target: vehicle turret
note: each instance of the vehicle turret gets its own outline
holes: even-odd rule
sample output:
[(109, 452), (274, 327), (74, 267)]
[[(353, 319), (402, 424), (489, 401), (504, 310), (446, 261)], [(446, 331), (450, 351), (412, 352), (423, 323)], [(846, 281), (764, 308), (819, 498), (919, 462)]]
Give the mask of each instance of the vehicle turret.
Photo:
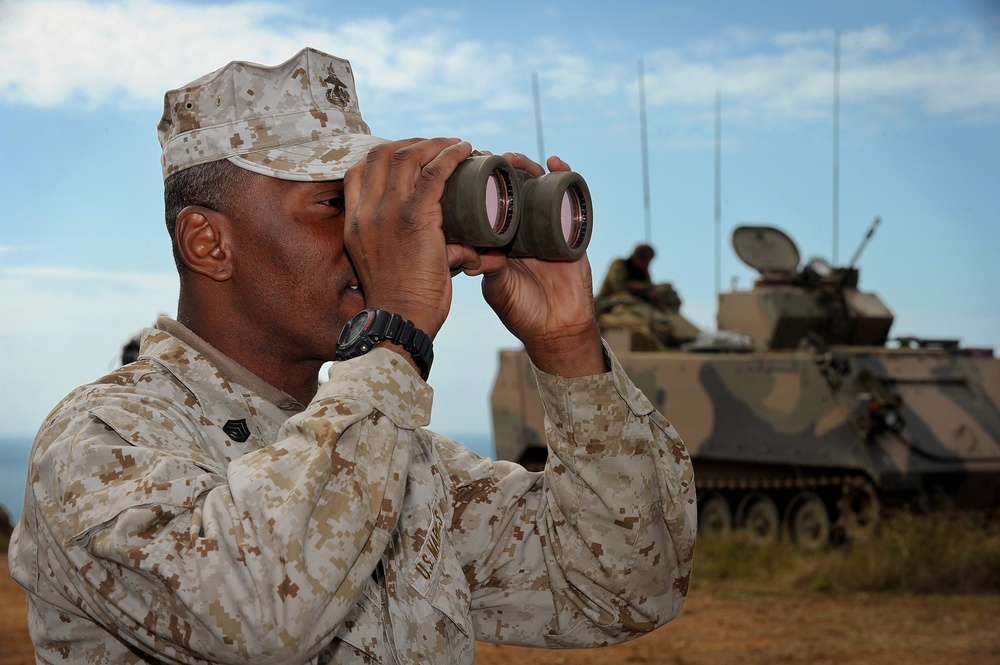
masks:
[[(882, 346), (887, 342), (894, 315), (875, 293), (858, 289), (859, 269), (853, 265), (861, 249), (848, 267), (834, 267), (822, 259), (814, 258), (799, 269), (800, 255), (794, 242), (779, 229), (768, 226), (740, 226), (732, 233), (732, 245), (737, 256), (747, 265), (760, 273), (751, 290), (719, 294), (718, 329), (742, 333), (749, 336), (756, 350), (795, 349), (805, 340), (818, 339), (827, 345)], [(878, 223), (877, 218), (867, 238)]]

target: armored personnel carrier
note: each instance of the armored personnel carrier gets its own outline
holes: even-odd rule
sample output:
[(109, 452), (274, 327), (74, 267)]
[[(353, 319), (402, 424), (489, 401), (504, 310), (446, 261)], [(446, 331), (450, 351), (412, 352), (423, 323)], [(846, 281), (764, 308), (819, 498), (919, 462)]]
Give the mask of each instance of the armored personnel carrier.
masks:
[[(752, 540), (773, 540), (785, 534), (806, 549), (820, 548), (832, 541), (862, 538), (877, 526), (882, 510), (900, 506), (998, 511), (1000, 504), (1000, 362), (990, 349), (963, 348), (957, 340), (889, 337), (894, 316), (876, 294), (859, 289), (859, 270), (854, 265), (874, 226), (847, 267), (835, 267), (817, 258), (801, 266), (797, 245), (782, 231), (768, 226), (742, 226), (732, 233), (732, 245), (739, 258), (760, 274), (751, 289), (720, 294), (718, 308), (718, 332), (670, 349), (648, 343), (649, 336), (626, 325), (602, 322), (602, 332), (633, 381), (678, 430), (692, 455), (698, 489), (700, 534), (744, 529)], [(502, 351), (491, 399), (496, 456), (539, 469), (546, 458), (542, 409), (524, 351)]]

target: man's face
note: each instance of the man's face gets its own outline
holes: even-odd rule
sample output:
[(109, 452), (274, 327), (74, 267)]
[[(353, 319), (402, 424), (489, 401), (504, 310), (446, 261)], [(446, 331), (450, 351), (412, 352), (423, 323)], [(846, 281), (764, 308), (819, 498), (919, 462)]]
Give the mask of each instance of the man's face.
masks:
[(342, 181), (322, 182), (291, 182), (254, 174), (252, 184), (234, 217), (234, 283), (249, 326), (263, 348), (252, 350), (267, 355), (280, 362), (324, 361), (334, 359), (337, 339), (345, 323), (366, 305), (352, 264), (344, 249), (344, 190)]

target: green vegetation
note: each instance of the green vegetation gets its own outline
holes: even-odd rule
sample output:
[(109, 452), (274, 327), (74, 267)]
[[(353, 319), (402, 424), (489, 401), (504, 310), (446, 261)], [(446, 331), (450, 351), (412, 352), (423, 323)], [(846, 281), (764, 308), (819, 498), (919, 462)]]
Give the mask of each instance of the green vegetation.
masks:
[(738, 534), (709, 538), (700, 538), (696, 549), (693, 582), (696, 587), (700, 584), (732, 583), (736, 586), (765, 584), (772, 589), (823, 592), (902, 592), (918, 594), (951, 593), (1000, 593), (1000, 524), (968, 516), (918, 515), (900, 513), (882, 523), (878, 532), (865, 542), (844, 544), (816, 553), (803, 552), (786, 540), (772, 544), (754, 545)]

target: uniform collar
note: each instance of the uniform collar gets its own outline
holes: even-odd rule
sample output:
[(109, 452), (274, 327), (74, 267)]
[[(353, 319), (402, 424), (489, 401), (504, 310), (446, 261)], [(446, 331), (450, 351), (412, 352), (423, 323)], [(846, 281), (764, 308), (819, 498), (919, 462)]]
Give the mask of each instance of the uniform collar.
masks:
[[(220, 378), (240, 385), (276, 406), (290, 415), (304, 410), (304, 406), (289, 394), (268, 383), (214, 347), (188, 328), (172, 318), (162, 316), (157, 319), (155, 330), (162, 331), (177, 339), (203, 357), (218, 370)], [(155, 331), (147, 328), (143, 335), (143, 345), (145, 348), (147, 336)]]

